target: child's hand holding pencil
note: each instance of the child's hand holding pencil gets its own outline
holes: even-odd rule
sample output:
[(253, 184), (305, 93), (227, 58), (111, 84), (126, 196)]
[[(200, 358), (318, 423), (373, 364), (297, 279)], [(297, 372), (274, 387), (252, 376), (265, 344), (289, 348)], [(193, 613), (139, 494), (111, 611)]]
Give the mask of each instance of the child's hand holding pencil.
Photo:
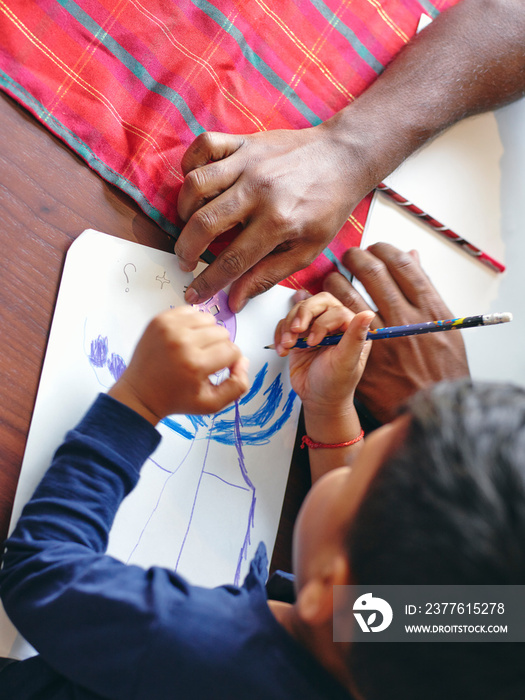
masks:
[[(365, 367), (372, 343), (365, 338), (374, 315), (370, 310), (355, 314), (329, 293), (324, 292), (299, 301), (285, 318), (279, 322), (275, 334), (275, 347), (280, 356), (289, 355), (291, 385), (303, 403), (306, 434), (303, 438), (302, 446), (308, 446), (311, 478), (313, 483), (331, 469), (351, 464), (361, 447), (363, 434), (354, 403), (354, 393)], [(339, 331), (344, 334), (338, 345), (308, 349), (292, 349), (298, 337), (308, 336), (308, 342), (315, 346), (325, 335)]]
[[(373, 311), (365, 311), (356, 315), (329, 293), (323, 292), (298, 302), (285, 318), (279, 322), (275, 332), (275, 349), (281, 357), (290, 354), (290, 372), (292, 387), (300, 397), (304, 406), (323, 414), (348, 412), (353, 405), (354, 392), (363, 372), (370, 349), (371, 343), (366, 340), (367, 332), (374, 315)], [(309, 352), (294, 349), (297, 339), (307, 337), (308, 346), (315, 347), (327, 336), (336, 333), (343, 334), (337, 346), (318, 348)]]

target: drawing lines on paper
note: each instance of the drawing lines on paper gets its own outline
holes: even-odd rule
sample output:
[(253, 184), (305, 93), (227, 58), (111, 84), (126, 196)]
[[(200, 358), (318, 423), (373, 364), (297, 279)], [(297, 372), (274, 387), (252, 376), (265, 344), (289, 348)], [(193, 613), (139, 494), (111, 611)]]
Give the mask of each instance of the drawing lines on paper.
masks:
[[(109, 345), (107, 336), (98, 335), (98, 337), (90, 341), (90, 349), (88, 355), (89, 362), (93, 369), (100, 369), (107, 368), (114, 382), (118, 380), (126, 368), (126, 364), (122, 357), (116, 353), (109, 353)], [(110, 387), (107, 385), (96, 375), (99, 383), (106, 388)]]
[(166, 284), (170, 284), (170, 280), (166, 278), (166, 272), (165, 270), (161, 278), (160, 274), (156, 276), (156, 281), (160, 282), (161, 287), (161, 291), (163, 288), (165, 283)]
[[(291, 390), (283, 401), (283, 386), (281, 373), (274, 379), (269, 388), (262, 392), (268, 372), (268, 362), (257, 373), (251, 388), (245, 397), (218, 413), (212, 418), (207, 436), (208, 444), (195, 495), (189, 522), (183, 545), (186, 541), (202, 481), (204, 475), (215, 477), (234, 488), (240, 488), (250, 492), (251, 499), (246, 518), (246, 531), (237, 561), (234, 581), (238, 584), (243, 560), (247, 557), (248, 548), (251, 542), (250, 533), (254, 523), (256, 503), (256, 490), (247, 470), (243, 447), (247, 445), (260, 445), (268, 443), (273, 435), (277, 433), (291, 416), (296, 396)], [(212, 441), (235, 447), (239, 472), (244, 486), (226, 481), (207, 467), (209, 445)], [(172, 417), (162, 421), (167, 426), (183, 435), (182, 427)], [(241, 409), (262, 396), (263, 401), (250, 413)], [(177, 559), (177, 565), (182, 554), (182, 547)], [(224, 416), (234, 414), (231, 418)]]
[(139, 537), (135, 543), (126, 561), (128, 564), (141, 542), (143, 535), (159, 507), (166, 488), (171, 478), (175, 476), (179, 469), (185, 462), (192, 448), (193, 442), (189, 447), (184, 457), (177, 467), (172, 471), (150, 457), (149, 460), (153, 465), (161, 471), (167, 474), (166, 480), (164, 482), (159, 493), (157, 500), (146, 521)]
[[(130, 282), (128, 273), (126, 272), (126, 268), (133, 268), (136, 273), (138, 271), (137, 270), (136, 266), (132, 263), (127, 263), (123, 268), (123, 272), (126, 278), (126, 281), (128, 286)], [(126, 287), (125, 290), (126, 293), (129, 292), (129, 287)], [(131, 275), (131, 271), (130, 269), (130, 273)]]
[[(245, 492), (248, 498), (246, 512), (242, 518), (244, 531), (233, 574), (235, 585), (240, 582), (242, 562), (246, 560), (251, 539), (250, 534), (254, 526), (257, 499), (256, 488), (249, 474), (245, 457), (245, 446), (266, 445), (291, 417), (296, 396), (291, 389), (285, 397), (281, 373), (277, 375), (266, 389), (269, 367), (266, 363), (257, 373), (247, 394), (239, 400), (212, 416), (170, 416), (161, 421), (164, 427), (190, 443), (181, 460), (174, 466), (150, 458), (150, 463), (166, 476), (153, 506), (127, 558), (128, 562), (137, 550), (153, 518), (162, 504), (167, 488), (190, 456), (197, 442), (206, 441), (204, 454), (199, 465), (200, 471), (192, 499), (182, 543), (174, 556), (174, 571), (179, 566), (189, 535), (194, 524), (204, 480), (216, 479), (229, 488)], [(100, 335), (89, 342), (88, 358), (100, 384), (107, 389), (112, 380), (99, 373), (108, 371), (113, 381), (118, 379), (127, 366), (120, 354), (111, 351), (108, 337)], [(237, 465), (238, 483), (220, 474), (220, 465), (214, 466), (210, 461), (210, 449), (212, 442), (234, 448)], [(227, 306), (227, 298), (223, 291), (201, 306), (199, 310), (213, 314), (218, 322), (227, 328), (233, 341), (236, 334), (236, 319)]]

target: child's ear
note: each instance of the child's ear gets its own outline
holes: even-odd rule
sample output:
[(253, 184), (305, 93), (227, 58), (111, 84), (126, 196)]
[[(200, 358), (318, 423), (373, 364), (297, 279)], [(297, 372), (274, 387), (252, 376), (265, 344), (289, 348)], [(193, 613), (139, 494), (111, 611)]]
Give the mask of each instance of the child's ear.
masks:
[(341, 554), (336, 554), (324, 568), (322, 572), (317, 573), (304, 584), (298, 594), (295, 607), (301, 620), (309, 626), (319, 626), (332, 621), (333, 613), (333, 586), (338, 585), (345, 585), (350, 583), (348, 560)]

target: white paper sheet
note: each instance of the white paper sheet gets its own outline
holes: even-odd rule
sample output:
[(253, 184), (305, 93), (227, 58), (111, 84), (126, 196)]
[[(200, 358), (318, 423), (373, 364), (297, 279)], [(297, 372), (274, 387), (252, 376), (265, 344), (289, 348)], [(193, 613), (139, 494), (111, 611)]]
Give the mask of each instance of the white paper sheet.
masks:
[[(163, 436), (160, 446), (145, 464), (136, 490), (123, 502), (110, 535), (109, 553), (122, 560), (144, 566), (161, 565), (177, 571), (196, 584), (211, 586), (242, 581), (258, 542), (265, 541), (270, 557), (275, 541), (294, 443), (300, 404), (290, 386), (286, 361), (263, 347), (273, 341), (274, 325), (289, 310), (292, 290), (278, 286), (249, 302), (240, 314), (232, 315), (224, 304), (226, 295), (222, 292), (205, 307), (223, 323), (250, 361), (250, 389), (247, 395), (214, 417), (171, 416), (159, 428)], [(194, 274), (180, 272), (174, 255), (89, 230), (74, 242), (67, 255), (12, 516), (12, 526), (49, 465), (54, 452), (67, 431), (79, 421), (98, 393), (107, 390), (131, 357), (133, 349), (151, 318), (164, 309), (183, 304), (184, 287), (190, 283)], [(0, 654), (20, 658), (29, 653), (1, 610), (0, 621)]]
[[(495, 113), (486, 113), (460, 122), (402, 164), (385, 182), (400, 194), (505, 265), (507, 269), (503, 274), (494, 272), (379, 193), (375, 195), (361, 244), (363, 248), (375, 242), (386, 241), (405, 251), (416, 249), (419, 253), (422, 266), (451, 310), (454, 317), (510, 311), (515, 316), (511, 324), (462, 330), (472, 376), (478, 379), (511, 381), (525, 385), (525, 361), (522, 349), (525, 338), (525, 316), (522, 312), (522, 300), (525, 294), (525, 278), (522, 270), (525, 238), (521, 235), (510, 237), (504, 220), (523, 199), (517, 195), (522, 187), (525, 164), (522, 157), (511, 178), (506, 163), (517, 143), (516, 136), (508, 140), (504, 150)], [(511, 114), (524, 110), (525, 103), (521, 102), (505, 108)], [(362, 286), (355, 284), (365, 297)]]

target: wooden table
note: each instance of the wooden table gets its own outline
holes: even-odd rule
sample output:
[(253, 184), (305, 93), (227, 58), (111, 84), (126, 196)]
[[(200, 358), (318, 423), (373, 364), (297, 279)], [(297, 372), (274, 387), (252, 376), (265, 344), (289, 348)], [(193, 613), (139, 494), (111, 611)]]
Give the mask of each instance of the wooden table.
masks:
[[(167, 251), (173, 250), (173, 240), (148, 218), (128, 196), (104, 181), (26, 111), (5, 95), (0, 94), (0, 202), (2, 251), (1, 260), (0, 311), (2, 344), (0, 355), (1, 382), (0, 389), (0, 539), (5, 539), (37, 390), (66, 252), (73, 241), (84, 229), (91, 228), (122, 238)], [(271, 569), (290, 570), (291, 533), (296, 514), (309, 485), (308, 470), (304, 455), (296, 445)]]

